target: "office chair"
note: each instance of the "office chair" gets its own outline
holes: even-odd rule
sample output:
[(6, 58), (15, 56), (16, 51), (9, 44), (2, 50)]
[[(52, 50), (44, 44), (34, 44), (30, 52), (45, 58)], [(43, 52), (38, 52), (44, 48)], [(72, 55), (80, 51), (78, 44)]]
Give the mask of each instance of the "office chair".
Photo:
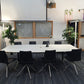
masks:
[(5, 52), (6, 51), (0, 51), (0, 63), (2, 63), (6, 64), (6, 79), (8, 76), (8, 64), (12, 63), (14, 60), (10, 60), (10, 62), (8, 62), (8, 58)]
[(36, 42), (37, 41), (29, 41), (29, 44), (32, 44), (30, 45), (34, 44), (35, 46)]
[(32, 57), (32, 52), (30, 51), (20, 51), (18, 54), (18, 60), (19, 64), (23, 65), (23, 67), (19, 73), (17, 75), (18, 77), (20, 74), (24, 69), (25, 68), (27, 68), (29, 74), (30, 80), (31, 78), (30, 69), (28, 68), (32, 68), (35, 72), (36, 70), (35, 71), (34, 67), (30, 66), (33, 64), (34, 60)]
[(56, 51), (55, 50), (51, 50), (49, 51), (45, 51), (43, 60), (44, 66), (38, 71), (40, 72), (46, 67), (48, 66), (49, 74), (51, 78), (51, 68), (49, 67), (55, 68), (53, 69), (57, 70), (55, 66), (53, 65), (56, 61)]
[(50, 42), (48, 41), (43, 41), (43, 44), (50, 44)]
[(62, 44), (62, 42), (60, 41), (55, 41), (54, 44)]
[(14, 42), (14, 45), (22, 45), (22, 43), (20, 42)]
[[(75, 61), (80, 61), (81, 59), (81, 54), (82, 50), (80, 49), (74, 49), (70, 52), (65, 53), (68, 55), (65, 57), (65, 58), (68, 63), (72, 64), (74, 68), (77, 75), (78, 75), (78, 73), (75, 63)], [(66, 68), (65, 66), (65, 71), (69, 66), (69, 64)]]

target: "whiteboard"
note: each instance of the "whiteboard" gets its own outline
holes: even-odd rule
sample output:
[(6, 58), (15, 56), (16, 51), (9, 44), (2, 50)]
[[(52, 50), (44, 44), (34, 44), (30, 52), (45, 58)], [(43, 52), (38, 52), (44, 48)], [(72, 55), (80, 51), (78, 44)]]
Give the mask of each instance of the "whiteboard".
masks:
[(30, 20), (28, 21), (36, 20), (34, 21), (42, 20), (46, 20), (46, 0), (1, 0), (1, 16), (2, 20)]

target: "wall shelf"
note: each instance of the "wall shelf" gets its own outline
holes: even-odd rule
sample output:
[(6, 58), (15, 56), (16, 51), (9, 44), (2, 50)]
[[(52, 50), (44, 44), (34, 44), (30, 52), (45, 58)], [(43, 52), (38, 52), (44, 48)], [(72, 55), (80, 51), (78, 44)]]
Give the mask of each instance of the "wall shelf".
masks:
[(56, 8), (56, 3), (47, 3), (47, 8)]

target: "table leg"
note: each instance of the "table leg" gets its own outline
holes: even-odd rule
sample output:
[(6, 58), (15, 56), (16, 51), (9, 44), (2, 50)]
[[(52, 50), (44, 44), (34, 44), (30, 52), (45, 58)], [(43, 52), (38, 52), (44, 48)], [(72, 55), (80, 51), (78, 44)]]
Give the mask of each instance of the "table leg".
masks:
[(64, 53), (62, 51), (62, 62), (64, 59)]

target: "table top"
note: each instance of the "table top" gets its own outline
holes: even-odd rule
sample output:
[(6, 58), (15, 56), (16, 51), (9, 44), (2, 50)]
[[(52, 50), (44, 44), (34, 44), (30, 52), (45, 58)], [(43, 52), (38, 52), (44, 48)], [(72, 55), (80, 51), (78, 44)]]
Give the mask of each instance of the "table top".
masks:
[(26, 51), (39, 52), (45, 52), (45, 50), (56, 50), (56, 52), (64, 52), (71, 51), (73, 49), (79, 49), (69, 44), (58, 44), (56, 45), (49, 45), (49, 47), (46, 47), (46, 45), (11, 45), (6, 47), (2, 49), (2, 51), (9, 52), (13, 52)]

